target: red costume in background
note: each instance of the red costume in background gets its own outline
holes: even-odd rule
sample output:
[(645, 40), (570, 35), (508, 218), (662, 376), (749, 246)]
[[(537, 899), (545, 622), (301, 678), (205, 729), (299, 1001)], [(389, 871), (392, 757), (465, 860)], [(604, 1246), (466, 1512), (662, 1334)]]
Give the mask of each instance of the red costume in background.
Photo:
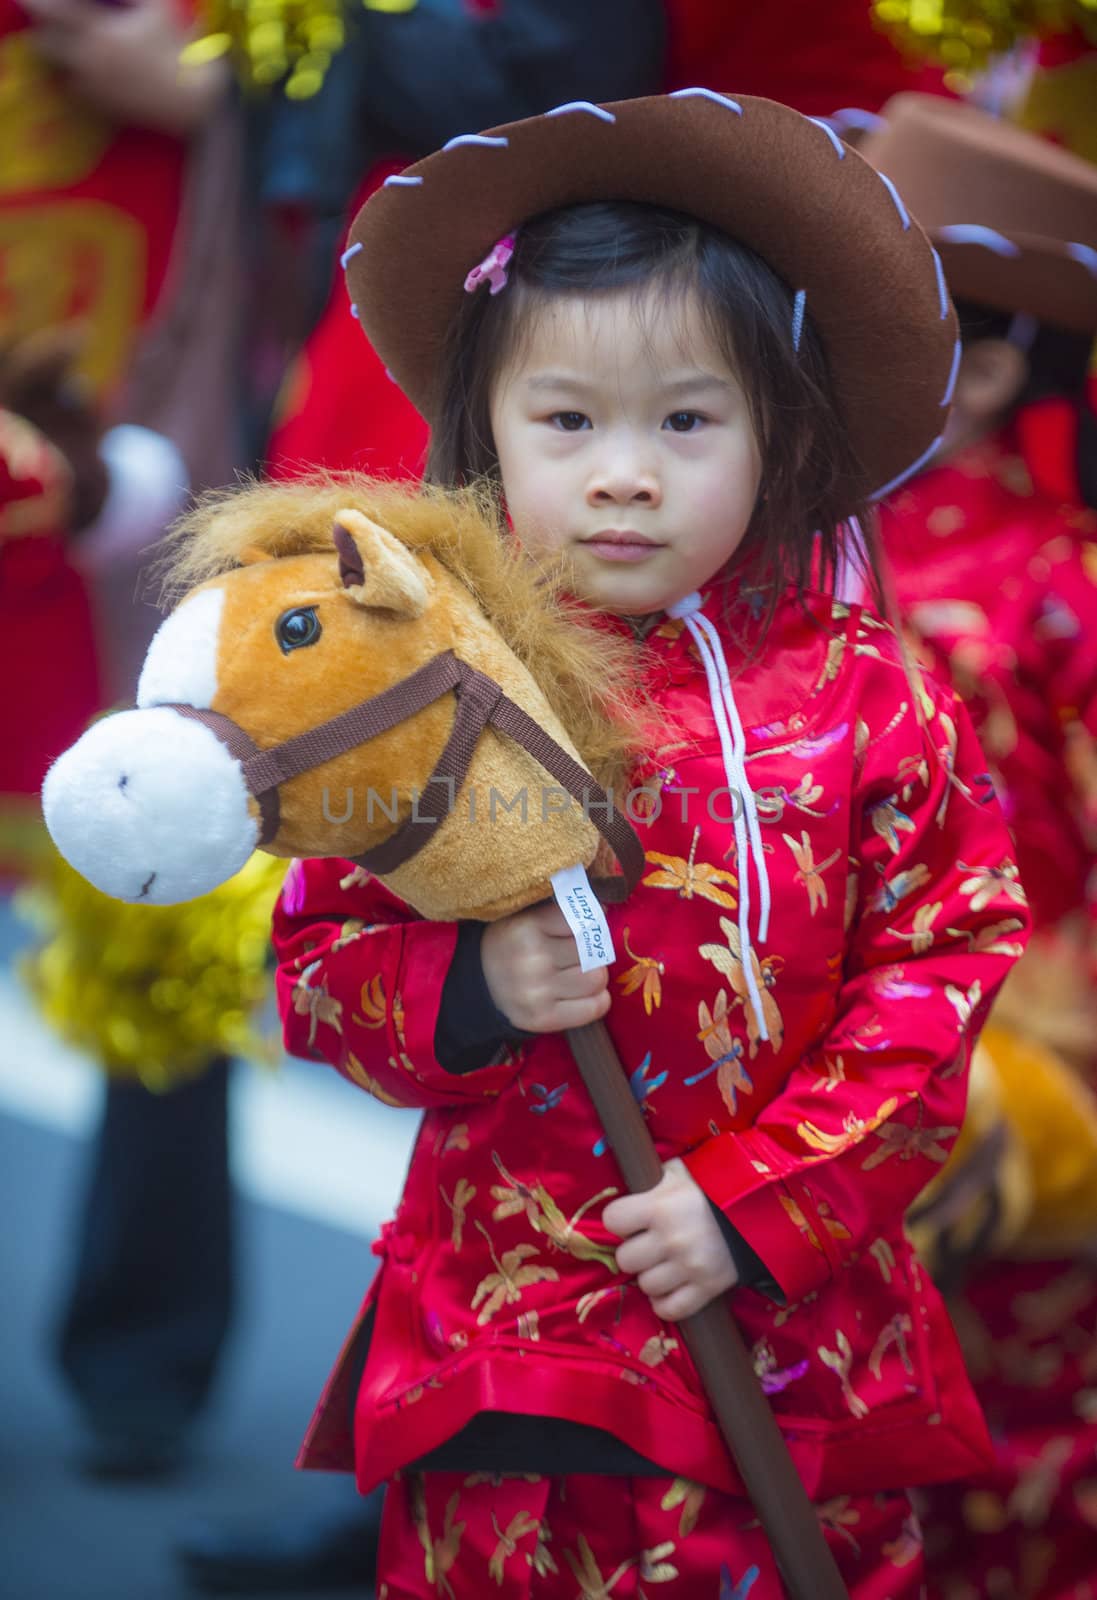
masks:
[[(86, 330), (86, 346), (76, 368), (100, 403), (111, 396), (125, 377), (142, 326), (154, 315), (164, 286), (180, 208), (184, 147), (180, 141), (147, 130), (120, 129), (67, 90), (64, 75), (38, 56), (27, 16), (13, 0), (0, 1), (0, 336), (5, 342), (75, 321)], [(39, 438), (32, 452), (25, 426), (3, 413), (0, 449), (0, 664), (5, 682), (19, 688), (3, 697), (0, 732), (0, 827), (22, 829), (37, 809), (37, 795), (49, 763), (80, 735), (89, 717), (101, 708), (93, 627), (86, 585), (64, 554), (69, 527), (67, 494), (36, 495), (29, 485), (68, 473)]]
[[(972, 713), (1012, 830), (1037, 932), (1053, 938), (1080, 922), (1060, 948), (1064, 960), (1081, 959), (1092, 983), (1097, 972), (1097, 872), (1097, 515), (1047, 501), (1035, 490), (1018, 444), (1032, 435), (1023, 424), (918, 477), (884, 510), (882, 531), (901, 611), (942, 659)], [(934, 1600), (977, 1600), (984, 1595), (1037, 1600), (1091, 1600), (1097, 1593), (1097, 1268), (1072, 1260), (986, 1263), (971, 1276), (953, 1307), (969, 1367), (996, 1446), (996, 1469), (954, 1490), (928, 1496), (925, 1518), (928, 1563)]]
[(0, 409), (0, 622), (6, 689), (0, 697), (0, 870), (12, 868), (22, 856), (21, 825), (37, 815), (37, 795), (48, 764), (78, 737), (100, 704), (93, 625), (85, 586), (66, 558), (70, 478), (66, 462), (40, 434), (22, 419)]
[(831, 0), (823, 7), (814, 0), (777, 0), (771, 4), (728, 5), (727, 0), (664, 0), (667, 17), (668, 43), (665, 90), (701, 84), (725, 92), (762, 96), (785, 103), (810, 116), (827, 116), (840, 108), (853, 107), (875, 112), (894, 94), (904, 89), (943, 94), (943, 72), (933, 67), (912, 67), (884, 34), (873, 26), (868, 0)]
[(1066, 776), (1093, 771), (1089, 752), (1097, 735), (1097, 513), (1050, 503), (1036, 492), (1013, 430), (925, 473), (898, 493), (882, 512), (881, 531), (901, 612), (940, 656), (973, 717), (1011, 830), (1036, 929), (1049, 927), (1084, 904), (1097, 917), (1097, 881), (1089, 881), (1097, 828), (1097, 785), (1087, 792), (1071, 785)]
[(38, 55), (28, 19), (14, 0), (0, 0), (0, 303), (0, 332), (6, 340), (75, 320), (85, 324), (89, 341), (79, 368), (99, 397), (109, 396), (125, 376), (141, 326), (153, 314), (163, 290), (180, 211), (185, 147), (181, 141), (150, 130), (119, 127), (67, 90), (64, 75)]

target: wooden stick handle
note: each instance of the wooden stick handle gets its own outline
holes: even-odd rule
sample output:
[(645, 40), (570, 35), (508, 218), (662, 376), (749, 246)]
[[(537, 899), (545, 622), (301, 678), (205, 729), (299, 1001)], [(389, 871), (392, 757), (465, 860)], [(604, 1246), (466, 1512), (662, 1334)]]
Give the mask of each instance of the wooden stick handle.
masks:
[[(722, 1433), (771, 1546), (791, 1600), (848, 1600), (848, 1594), (825, 1539), (815, 1510), (804, 1489), (755, 1372), (741, 1334), (730, 1313), (727, 1297), (721, 1297), (678, 1325), (714, 1411)], [(602, 1020), (568, 1031), (568, 1041), (605, 1133), (631, 1192), (641, 1193), (655, 1186), (662, 1178), (663, 1169), (641, 1109), (634, 1098), (614, 1046)]]

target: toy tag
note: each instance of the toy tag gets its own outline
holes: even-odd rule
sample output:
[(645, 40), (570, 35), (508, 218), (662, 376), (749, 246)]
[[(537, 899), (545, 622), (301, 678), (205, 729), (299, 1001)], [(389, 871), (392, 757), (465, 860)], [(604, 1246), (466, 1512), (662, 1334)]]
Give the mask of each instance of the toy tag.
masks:
[(561, 869), (552, 876), (551, 881), (555, 897), (573, 935), (579, 953), (581, 970), (585, 972), (612, 964), (616, 958), (611, 936), (601, 905), (590, 884), (585, 868), (581, 864), (570, 868)]

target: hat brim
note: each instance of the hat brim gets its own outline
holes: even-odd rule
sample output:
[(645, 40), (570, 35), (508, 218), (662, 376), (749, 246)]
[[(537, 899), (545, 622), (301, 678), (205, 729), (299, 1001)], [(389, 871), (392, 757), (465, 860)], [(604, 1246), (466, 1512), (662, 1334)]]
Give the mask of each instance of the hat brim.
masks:
[(944, 429), (957, 348), (955, 319), (935, 254), (925, 235), (876, 171), (823, 126), (774, 101), (694, 91), (593, 107), (564, 108), (456, 143), (412, 166), (367, 201), (351, 228), (347, 281), (359, 320), (392, 376), (429, 422), (434, 414), (441, 350), (464, 293), (464, 278), (498, 239), (540, 213), (592, 200), (630, 200), (676, 209), (710, 224), (757, 252), (805, 302), (825, 349), (839, 407), (871, 489), (880, 491), (922, 457)]
[(1007, 313), (1025, 313), (1042, 322), (1083, 335), (1097, 335), (1097, 271), (1077, 258), (1061, 241), (1023, 234), (999, 235), (999, 248), (976, 241), (957, 242), (931, 234), (943, 264), (952, 296)]

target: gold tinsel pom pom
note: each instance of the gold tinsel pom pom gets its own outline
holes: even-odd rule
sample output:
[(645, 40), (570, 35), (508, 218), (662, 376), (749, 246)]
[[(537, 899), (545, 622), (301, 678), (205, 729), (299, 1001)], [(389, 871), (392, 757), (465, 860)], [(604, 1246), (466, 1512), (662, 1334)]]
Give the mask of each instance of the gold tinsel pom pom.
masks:
[(214, 892), (190, 903), (164, 907), (131, 905), (103, 896), (55, 853), (38, 883), (20, 894), (20, 908), (39, 928), (42, 943), (22, 961), (22, 973), (45, 1019), (66, 1042), (94, 1056), (112, 1075), (140, 1080), (150, 1090), (161, 1091), (201, 1072), (215, 1053), (274, 1059), (275, 1040), (260, 1036), (254, 1020), (256, 1009), (270, 993), (270, 920), (288, 863), (263, 854), (255, 854), (243, 870)]
[(1024, 38), (1040, 38), (1077, 29), (1097, 44), (1097, 0), (873, 0), (873, 19), (908, 55), (946, 67), (950, 86), (960, 89), (969, 87), (974, 76), (986, 68), (992, 58), (1009, 51)]
[[(195, 37), (182, 54), (183, 63), (196, 64), (227, 55), (242, 81), (250, 87), (266, 87), (283, 81), (283, 92), (292, 99), (309, 98), (319, 90), (333, 55), (342, 47), (345, 37), (345, 0), (199, 0)], [(361, 0), (364, 9), (395, 14), (413, 9), (418, 0)]]

